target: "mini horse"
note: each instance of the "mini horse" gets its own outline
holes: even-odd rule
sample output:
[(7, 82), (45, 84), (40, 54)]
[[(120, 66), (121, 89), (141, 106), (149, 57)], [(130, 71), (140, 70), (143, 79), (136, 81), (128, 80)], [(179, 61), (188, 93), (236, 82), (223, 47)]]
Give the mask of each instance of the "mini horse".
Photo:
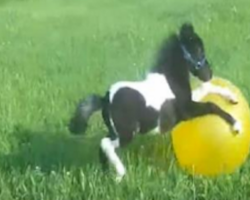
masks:
[[(126, 171), (124, 166), (116, 152), (116, 148), (124, 146), (132, 141), (133, 137), (136, 133), (145, 134), (153, 130), (162, 133), (168, 132), (177, 124), (182, 121), (205, 115), (212, 114), (217, 115), (227, 122), (235, 132), (241, 133), (241, 124), (229, 114), (213, 103), (209, 102), (199, 102), (202, 98), (209, 93), (214, 93), (219, 95), (226, 99), (233, 104), (238, 103), (235, 95), (228, 89), (213, 85), (210, 81), (212, 77), (212, 71), (206, 58), (202, 39), (194, 30), (193, 24), (183, 23), (178, 34), (173, 34), (165, 41), (160, 49), (158, 57), (155, 64), (146, 76), (144, 80), (134, 82), (124, 81), (118, 82), (112, 85), (103, 97), (95, 94), (91, 95), (85, 99), (80, 101), (70, 122), (69, 129), (72, 133), (78, 134), (86, 130), (88, 120), (93, 113), (102, 109), (102, 117), (108, 129), (108, 135), (101, 140), (99, 154), (101, 163), (105, 169), (110, 162), (115, 167), (119, 181), (124, 176)], [(190, 84), (190, 73), (202, 81), (201, 86), (192, 92)]]

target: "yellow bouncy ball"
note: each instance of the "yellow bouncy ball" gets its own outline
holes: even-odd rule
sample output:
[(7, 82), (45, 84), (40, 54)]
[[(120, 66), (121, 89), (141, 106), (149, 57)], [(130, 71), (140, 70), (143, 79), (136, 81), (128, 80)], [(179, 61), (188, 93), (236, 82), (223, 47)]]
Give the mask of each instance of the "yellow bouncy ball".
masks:
[(216, 175), (224, 173), (231, 173), (243, 164), (247, 157), (249, 152), (250, 142), (250, 112), (248, 103), (239, 89), (227, 80), (219, 78), (215, 78), (211, 81), (216, 85), (226, 87), (233, 91), (237, 96), (239, 103), (235, 105), (231, 104), (226, 100), (219, 96), (210, 94), (205, 97), (202, 101), (209, 101), (213, 102), (229, 113), (242, 123), (243, 131), (241, 134), (237, 134), (233, 133), (230, 126), (221, 118), (215, 115), (210, 115), (197, 118), (184, 122), (182, 122), (175, 127), (172, 132), (172, 139), (174, 152), (180, 166), (188, 171), (189, 173), (198, 175)]

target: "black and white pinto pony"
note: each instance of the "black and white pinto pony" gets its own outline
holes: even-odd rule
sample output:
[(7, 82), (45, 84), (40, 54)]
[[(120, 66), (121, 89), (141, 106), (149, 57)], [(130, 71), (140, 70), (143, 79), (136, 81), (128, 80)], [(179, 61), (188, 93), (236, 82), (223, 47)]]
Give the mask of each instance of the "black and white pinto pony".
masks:
[[(102, 116), (108, 130), (108, 135), (101, 140), (99, 154), (102, 165), (106, 170), (109, 163), (115, 168), (118, 180), (122, 179), (126, 172), (125, 167), (116, 152), (117, 147), (123, 147), (133, 140), (134, 134), (145, 134), (154, 131), (160, 133), (165, 133), (171, 130), (177, 124), (182, 121), (205, 115), (212, 114), (217, 115), (226, 121), (235, 133), (240, 133), (242, 128), (241, 124), (232, 116), (213, 103), (209, 102), (199, 102), (203, 97), (209, 93), (218, 94), (233, 104), (237, 104), (237, 97), (228, 89), (213, 85), (211, 82), (212, 76), (212, 71), (206, 57), (202, 39), (195, 31), (193, 25), (189, 23), (185, 23), (181, 26), (178, 34), (173, 34), (165, 41), (160, 49), (158, 57), (155, 64), (146, 76), (144, 80), (132, 82), (128, 81), (122, 81), (114, 83), (109, 89), (103, 97), (94, 94), (80, 101), (73, 116), (70, 121), (69, 129), (72, 133), (77, 134), (84, 132), (87, 127), (87, 123), (91, 115), (98, 110), (102, 110)], [(203, 83), (195, 90), (191, 91), (190, 80), (190, 74), (198, 78)]]

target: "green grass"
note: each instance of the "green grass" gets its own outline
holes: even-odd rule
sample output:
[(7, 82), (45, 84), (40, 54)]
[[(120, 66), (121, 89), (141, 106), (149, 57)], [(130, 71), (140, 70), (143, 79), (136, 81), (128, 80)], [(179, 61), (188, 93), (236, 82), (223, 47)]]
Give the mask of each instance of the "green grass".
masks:
[(121, 200), (171, 199), (175, 200), (204, 199), (213, 200), (250, 199), (250, 162), (248, 161), (233, 174), (212, 179), (188, 176), (173, 163), (168, 170), (162, 171), (151, 165), (146, 165), (143, 160), (132, 159), (131, 152), (124, 150), (121, 154), (129, 173), (121, 184), (116, 184), (110, 176), (106, 176), (101, 173), (97, 158), (99, 140), (106, 132), (99, 115), (94, 116), (85, 137), (73, 137), (68, 133), (66, 125), (77, 100), (94, 91), (103, 94), (109, 85), (116, 81), (123, 79), (132, 80), (141, 77), (153, 62), (155, 51), (162, 39), (179, 27), (183, 21), (193, 21), (197, 30), (204, 39), (207, 50), (207, 55), (212, 62), (215, 74), (231, 80), (241, 89), (248, 100), (250, 100), (249, 78), (248, 74), (250, 42), (249, 9), (250, 4), (248, 0), (209, 0), (205, 1), (191, 0), (170, 0), (166, 1), (156, 0), (121, 1), (113, 0), (18, 0), (0, 0), (0, 7), (0, 134), (0, 200), (22, 199), (33, 200), (86, 199)]

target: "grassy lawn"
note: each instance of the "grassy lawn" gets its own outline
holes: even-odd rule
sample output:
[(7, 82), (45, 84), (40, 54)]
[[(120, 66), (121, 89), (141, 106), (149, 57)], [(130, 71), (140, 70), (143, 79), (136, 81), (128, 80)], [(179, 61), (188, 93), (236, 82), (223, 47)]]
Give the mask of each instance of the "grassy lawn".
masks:
[(208, 57), (211, 61), (215, 75), (229, 79), (240, 88), (248, 100), (250, 100), (249, 77), (250, 29), (249, 23), (250, 15), (250, 0), (209, 0), (205, 1), (193, 0), (186, 1), (182, 0), (140, 0), (136, 1), (128, 0), (120, 1), (114, 0), (0, 0), (0, 139), (0, 200), (22, 199), (33, 200), (98, 200), (145, 200), (149, 199), (198, 200), (247, 200), (250, 196), (250, 161), (246, 163), (232, 175), (226, 175), (212, 179), (188, 176), (173, 163), (168, 170), (159, 170), (153, 165), (147, 165), (142, 156), (139, 161), (132, 157), (130, 151), (125, 150), (121, 153), (129, 173), (122, 183), (116, 184), (112, 178), (101, 173), (97, 155), (100, 137), (107, 133), (98, 114), (93, 117), (85, 137), (74, 137), (67, 131), (67, 123), (77, 100), (94, 91), (103, 94), (109, 85), (116, 81), (123, 79), (132, 80), (142, 77), (153, 62), (155, 51), (162, 39), (172, 32), (177, 30), (184, 21), (191, 21), (204, 39)]

